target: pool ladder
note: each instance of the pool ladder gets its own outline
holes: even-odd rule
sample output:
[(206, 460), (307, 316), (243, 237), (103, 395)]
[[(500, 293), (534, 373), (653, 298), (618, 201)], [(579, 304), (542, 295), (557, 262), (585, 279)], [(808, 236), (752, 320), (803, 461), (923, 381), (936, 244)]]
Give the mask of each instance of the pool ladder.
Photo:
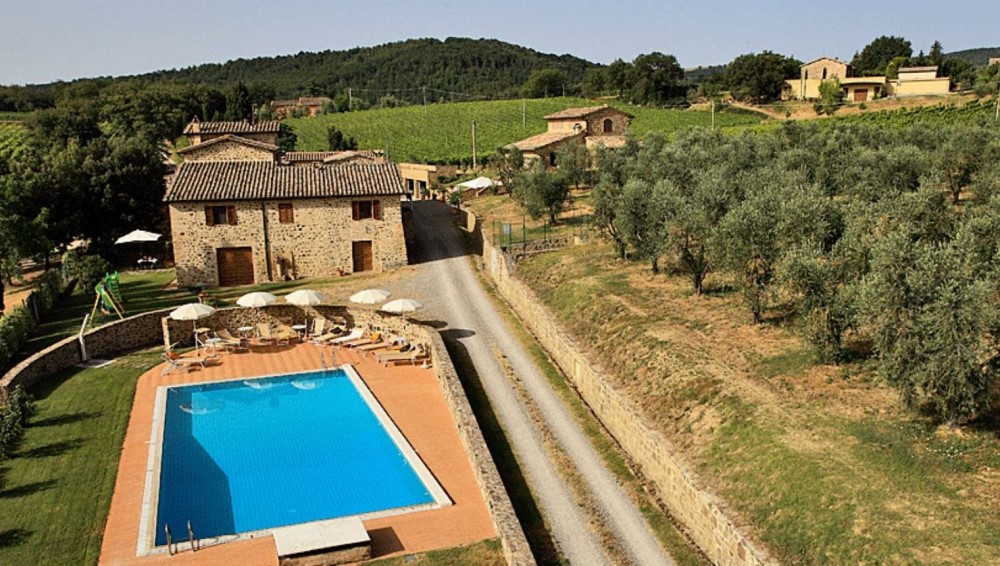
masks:
[[(164, 525), (168, 554), (172, 556), (178, 552), (177, 542), (173, 539), (169, 524)], [(188, 535), (188, 539), (192, 553), (200, 549), (195, 538), (191, 521), (189, 519), (186, 524)]]

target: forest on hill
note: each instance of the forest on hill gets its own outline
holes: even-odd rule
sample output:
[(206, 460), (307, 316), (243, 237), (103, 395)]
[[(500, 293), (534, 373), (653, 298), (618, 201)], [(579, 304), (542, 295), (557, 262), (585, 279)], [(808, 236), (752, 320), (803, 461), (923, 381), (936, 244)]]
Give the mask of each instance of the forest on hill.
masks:
[(989, 48), (979, 48), (963, 50), (947, 53), (945, 57), (960, 59), (976, 67), (985, 67), (988, 63), (990, 58), (1000, 57), (1000, 47), (993, 47)]
[(449, 38), (444, 40), (430, 39), (414, 39), (371, 47), (359, 47), (343, 51), (303, 52), (292, 55), (233, 60), (223, 63), (208, 63), (180, 69), (164, 70), (128, 77), (83, 79), (69, 83), (56, 83), (23, 87), (0, 87), (0, 110), (26, 111), (53, 106), (60, 92), (70, 89), (80, 92), (99, 90), (116, 83), (191, 83), (225, 90), (237, 83), (245, 83), (256, 101), (311, 95), (335, 96), (351, 88), (354, 96), (373, 104), (382, 96), (391, 95), (403, 103), (429, 102), (514, 97), (534, 70), (555, 70), (564, 75), (570, 84), (578, 84), (586, 70), (598, 65), (574, 56), (546, 54), (524, 47), (492, 39)]

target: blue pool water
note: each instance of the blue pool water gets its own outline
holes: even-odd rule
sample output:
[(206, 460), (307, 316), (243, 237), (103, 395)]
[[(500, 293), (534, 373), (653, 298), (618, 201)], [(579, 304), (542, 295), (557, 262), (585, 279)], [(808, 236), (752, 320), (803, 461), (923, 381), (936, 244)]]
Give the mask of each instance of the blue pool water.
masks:
[(174, 388), (167, 390), (156, 528), (157, 545), (165, 545), (164, 524), (169, 525), (174, 536), (186, 538), (186, 522), (190, 520), (198, 539), (429, 503), (435, 500), (342, 369), (323, 376), (322, 372)]

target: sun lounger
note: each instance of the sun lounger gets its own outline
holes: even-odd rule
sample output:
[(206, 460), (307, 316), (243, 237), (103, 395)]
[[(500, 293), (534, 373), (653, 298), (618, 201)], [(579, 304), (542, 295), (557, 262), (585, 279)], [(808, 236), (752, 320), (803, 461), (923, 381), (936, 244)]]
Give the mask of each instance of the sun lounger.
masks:
[(367, 336), (356, 340), (344, 342), (345, 343), (339, 344), (344, 347), (353, 348), (377, 343), (381, 341), (382, 336), (382, 332), (374, 332)]
[(335, 339), (346, 337), (343, 332), (346, 332), (346, 328), (337, 326), (327, 327), (327, 332), (312, 339), (313, 343), (326, 343)]
[(163, 374), (170, 373), (175, 370), (182, 369), (187, 372), (196, 366), (207, 367), (208, 357), (183, 357), (175, 352), (168, 350), (161, 355), (168, 365), (164, 369)]
[(386, 354), (378, 356), (377, 358), (379, 362), (386, 366), (390, 365), (403, 364), (407, 363), (415, 365), (419, 361), (421, 361), (427, 357), (424, 349), (421, 345), (405, 353), (397, 354)]
[(374, 354), (385, 353), (400, 353), (409, 347), (409, 342), (403, 337), (395, 336), (376, 344), (363, 345), (356, 348), (357, 350), (365, 352), (370, 352)]
[(330, 339), (325, 342), (331, 345), (337, 346), (346, 342), (352, 341), (361, 338), (364, 334), (364, 329), (356, 328), (346, 335)]
[(313, 326), (311, 331), (307, 333), (307, 337), (311, 339), (315, 339), (326, 334), (326, 326), (327, 320), (322, 317), (318, 317), (313, 320)]
[(215, 332), (215, 337), (222, 342), (220, 342), (221, 346), (227, 350), (244, 350), (248, 348), (247, 343), (243, 340), (232, 335), (227, 329), (224, 328)]
[(281, 322), (273, 332), (273, 336), (279, 345), (288, 345), (293, 338), (297, 338), (298, 334), (289, 326)]

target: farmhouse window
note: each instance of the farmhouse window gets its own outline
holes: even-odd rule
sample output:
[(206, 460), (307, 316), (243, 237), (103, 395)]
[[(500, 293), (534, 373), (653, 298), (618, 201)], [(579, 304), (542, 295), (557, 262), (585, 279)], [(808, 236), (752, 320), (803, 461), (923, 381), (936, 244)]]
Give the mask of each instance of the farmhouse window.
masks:
[(279, 221), (281, 223), (294, 223), (294, 211), (292, 203), (278, 203)]
[(614, 129), (614, 125), (612, 119), (608, 118), (603, 121), (603, 133), (612, 133)]
[(364, 200), (360, 201), (352, 201), (352, 216), (353, 220), (359, 220), (370, 219), (381, 220), (382, 216), (381, 211), (381, 204), (379, 200)]
[(206, 225), (210, 226), (219, 225), (237, 225), (237, 215), (235, 206), (205, 206), (205, 213)]

